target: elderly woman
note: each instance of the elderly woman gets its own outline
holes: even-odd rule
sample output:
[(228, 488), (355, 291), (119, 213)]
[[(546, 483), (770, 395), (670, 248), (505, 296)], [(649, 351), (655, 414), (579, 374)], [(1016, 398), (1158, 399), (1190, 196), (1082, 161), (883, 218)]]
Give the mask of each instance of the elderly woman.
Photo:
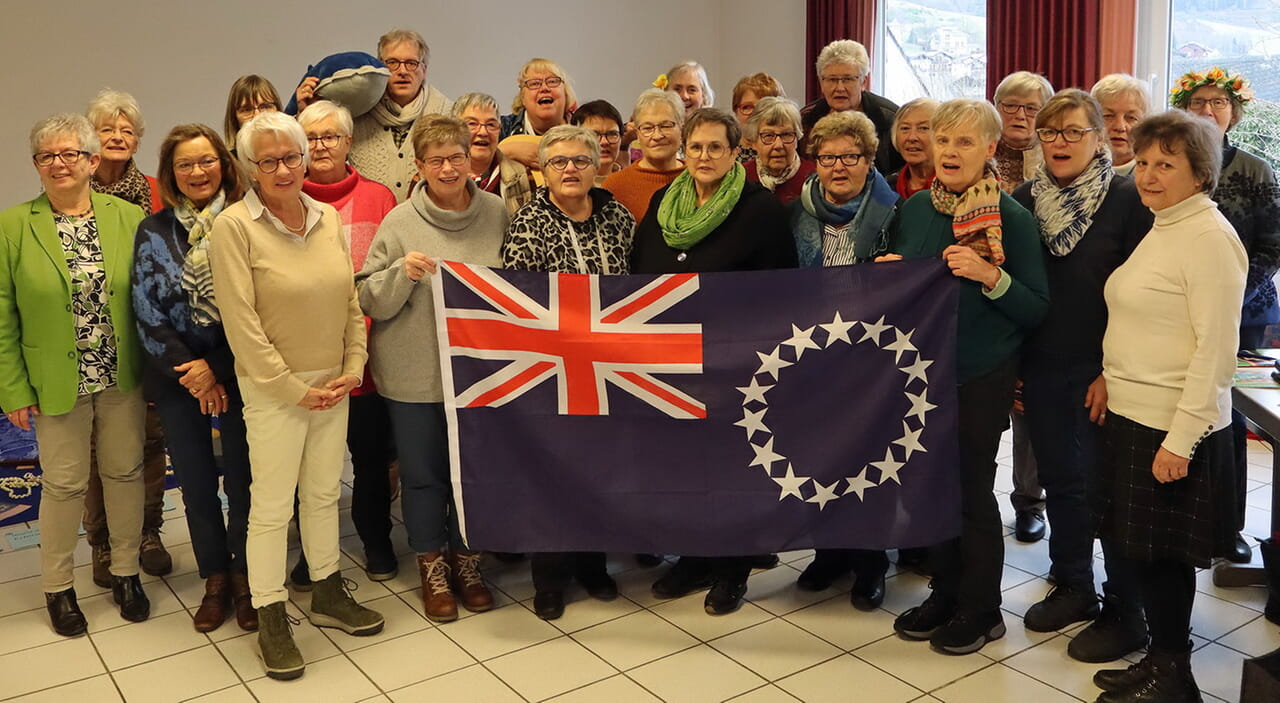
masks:
[(766, 97), (786, 97), (785, 91), (777, 80), (768, 74), (762, 72), (743, 77), (735, 84), (732, 95), (732, 110), (744, 132), (744, 141), (740, 146), (738, 159), (744, 163), (756, 158), (756, 152), (745, 134), (747, 122), (753, 113), (759, 100)]
[(1245, 246), (1209, 195), (1217, 188), (1222, 155), (1220, 131), (1204, 120), (1171, 110), (1139, 122), (1132, 134), (1136, 157), (1135, 180), (1142, 202), (1154, 213), (1154, 226), (1130, 256), (1106, 281), (1105, 296), (1109, 318), (1102, 344), (1107, 413), (1098, 496), (1099, 532), (1136, 564), (1151, 640), (1146, 657), (1128, 669), (1097, 672), (1093, 681), (1105, 691), (1099, 702), (1198, 701), (1201, 696), (1191, 671), (1190, 621), (1196, 588), (1195, 571), (1231, 550), (1236, 525), (1228, 475), (1232, 470), (1230, 413), (1241, 300), (1245, 294), (1248, 264)]
[(1113, 169), (1117, 175), (1131, 176), (1135, 163), (1130, 133), (1133, 127), (1146, 116), (1151, 102), (1150, 90), (1145, 82), (1126, 74), (1109, 74), (1095, 83), (1090, 92), (1092, 96), (1101, 106), (1103, 119), (1106, 129), (1106, 142), (1110, 147)]
[(467, 127), (470, 134), (468, 173), (482, 191), (501, 195), (510, 216), (533, 198), (533, 191), (536, 186), (530, 173), (523, 164), (504, 156), (497, 146), (501, 126), (497, 102), (492, 96), (482, 93), (469, 93), (460, 97), (453, 105), (453, 116), (462, 120)]
[(364, 321), (355, 290), (348, 243), (337, 211), (301, 192), (309, 151), (305, 132), (291, 116), (269, 111), (250, 120), (238, 134), (238, 155), (254, 186), (241, 201), (226, 208), (213, 224), (210, 255), (215, 297), (235, 359), (235, 373), (243, 396), (251, 462), (257, 469), (253, 478), (246, 550), (252, 600), (259, 617), (258, 643), (267, 675), (281, 680), (301, 676), (306, 666), (293, 640), (285, 607), (284, 579), (288, 521), (292, 517), (295, 491), (299, 500), (299, 529), (314, 585), (308, 617), (314, 625), (339, 628), (352, 635), (371, 635), (383, 629), (383, 616), (354, 602), (338, 569), (338, 502), (348, 415), (348, 393), (359, 386), (366, 358)]
[(571, 124), (591, 130), (599, 136), (601, 160), (594, 186), (601, 186), (605, 178), (627, 167), (627, 155), (620, 156), (620, 147), (625, 129), (625, 124), (618, 110), (606, 100), (594, 100), (580, 106), (571, 117)]
[[(167, 208), (143, 220), (137, 230), (133, 268), (133, 303), (146, 364), (143, 371), (144, 395), (158, 410), (172, 464), (181, 486), (187, 523), (200, 575), (205, 581), (205, 593), (192, 621), (199, 633), (217, 629), (227, 617), (227, 605), (234, 604), (236, 621), (243, 630), (257, 630), (257, 613), (252, 607), (246, 570), (245, 542), (249, 509), (250, 468), (241, 394), (233, 370), (233, 359), (212, 293), (208, 254), (210, 229), (219, 212), (243, 196), (239, 170), (218, 134), (206, 125), (191, 124), (174, 127), (160, 145), (159, 184)], [(221, 465), (215, 458), (210, 419), (217, 416), (221, 437)], [(229, 504), (225, 522), (219, 490), (219, 475)]]
[(700, 64), (694, 61), (684, 61), (673, 66), (664, 74), (665, 80), (664, 89), (676, 94), (682, 102), (685, 110), (684, 115), (686, 119), (695, 111), (704, 107), (712, 107), (714, 103), (714, 92), (710, 85), (706, 69)]
[[(599, 139), (595, 133), (584, 128), (566, 125), (550, 129), (539, 143), (539, 160), (547, 179), (547, 186), (538, 190), (533, 200), (512, 219), (500, 254), (504, 268), (555, 273), (628, 274), (635, 218), (606, 190), (592, 187), (599, 164)], [(606, 573), (604, 553), (581, 552), (577, 553), (535, 553), (530, 561), (535, 589), (534, 609), (538, 617), (547, 620), (559, 618), (564, 611), (564, 591), (573, 576), (594, 599), (611, 600), (617, 596), (616, 582)]]
[(893, 173), (903, 166), (903, 160), (893, 148), (891, 136), (891, 127), (898, 105), (866, 90), (870, 77), (871, 64), (865, 46), (855, 41), (845, 39), (832, 42), (822, 49), (816, 61), (816, 70), (823, 96), (801, 110), (803, 128), (807, 131), (812, 129), (818, 120), (832, 112), (860, 111), (871, 119), (876, 128), (879, 145), (875, 158), (875, 167), (883, 174)]
[[(1171, 104), (1210, 121), (1218, 131), (1222, 146), (1221, 175), (1212, 197), (1243, 243), (1249, 263), (1240, 328), (1240, 350), (1253, 350), (1261, 346), (1266, 325), (1280, 322), (1280, 310), (1273, 278), (1280, 266), (1280, 188), (1269, 164), (1251, 153), (1230, 144), (1228, 133), (1243, 118), (1247, 104), (1255, 97), (1247, 79), (1216, 67), (1204, 73), (1192, 72), (1181, 77), (1170, 97)], [(1237, 413), (1234, 417), (1238, 530), (1243, 528), (1247, 470), (1245, 418)], [(1243, 537), (1237, 535), (1235, 551), (1230, 555), (1232, 561), (1247, 563), (1251, 557), (1250, 547)]]
[[(311, 155), (302, 191), (311, 198), (335, 207), (348, 236), (351, 257), (355, 272), (362, 267), (375, 233), (387, 213), (396, 206), (395, 196), (382, 184), (366, 178), (347, 163), (352, 144), (353, 119), (346, 108), (326, 100), (312, 102), (297, 118), (306, 135)], [(383, 399), (366, 372), (364, 384), (351, 392), (347, 433), (347, 443), (353, 466), (352, 505), (351, 518), (364, 547), (366, 575), (373, 581), (385, 581), (395, 577), (398, 567), (394, 549), (390, 540), (391, 520), (390, 516), (391, 496), (388, 471), (393, 455), (390, 421)]]
[(37, 198), (0, 213), (0, 370), (0, 405), (13, 425), (28, 431), (35, 425), (43, 474), (40, 513), (41, 582), (54, 631), (63, 636), (83, 635), (88, 625), (77, 604), (73, 583), (74, 554), (89, 472), (91, 449), (96, 453), (103, 488), (113, 561), (110, 567), (112, 597), (126, 621), (146, 620), (151, 607), (138, 578), (138, 557), (143, 511), (142, 459), (144, 403), (140, 386), (141, 360), (130, 297), (131, 241), (144, 212), (138, 206), (91, 190), (90, 181), (101, 160), (99, 140), (90, 122), (80, 115), (60, 114), (39, 121), (29, 134), (32, 160), (45, 192)]
[(931, 119), (940, 103), (930, 98), (917, 98), (902, 105), (895, 115), (892, 128), (893, 146), (906, 163), (901, 170), (888, 176), (887, 181), (904, 200), (931, 186), (935, 176), (932, 148)]
[[(692, 114), (683, 131), (687, 168), (671, 184), (655, 193), (643, 222), (638, 226), (631, 261), (632, 273), (659, 273), (737, 271), (795, 267), (796, 249), (784, 208), (764, 187), (747, 180), (743, 166), (736, 161), (736, 151), (742, 137), (738, 121), (727, 111), (705, 108)], [(751, 556), (722, 557), (684, 556), (651, 587), (654, 597), (668, 599), (711, 587), (703, 605), (707, 613), (721, 616), (739, 609), (753, 561)]]
[(577, 100), (567, 73), (556, 62), (543, 58), (532, 58), (522, 67), (517, 80), (518, 90), (512, 102), (512, 113), (501, 117), (501, 141), (498, 146), (506, 156), (520, 162), (536, 174), (538, 185), (542, 184), (542, 175), (539, 170), (538, 155), (539, 138), (552, 127), (568, 124), (570, 116), (576, 107)]
[(1147, 638), (1140, 597), (1132, 567), (1109, 540), (1102, 541), (1107, 575), (1101, 616), (1093, 576), (1093, 531), (1089, 516), (1088, 497), (1106, 405), (1106, 390), (1102, 375), (1102, 341), (1108, 318), (1102, 288), (1112, 272), (1126, 260), (1151, 226), (1152, 219), (1131, 179), (1115, 176), (1106, 146), (1106, 130), (1101, 106), (1088, 93), (1070, 88), (1053, 96), (1036, 117), (1036, 130), (1045, 158), (1037, 175), (1014, 191), (1013, 198), (1036, 215), (1044, 248), (1051, 305), (1041, 325), (1027, 337), (1022, 356), (1024, 413), (1054, 529), (1049, 536), (1049, 552), (1057, 585), (1044, 600), (1031, 606), (1023, 619), (1028, 630), (1054, 632), (1081, 620), (1095, 620), (1072, 639), (1067, 652), (1078, 661), (1095, 662), (1115, 660), (1143, 646)]
[(133, 161), (145, 129), (138, 103), (130, 94), (107, 89), (99, 93), (86, 107), (86, 116), (97, 131), (102, 147), (102, 158), (91, 185), (94, 191), (119, 197), (140, 207), (149, 215), (163, 207), (156, 179), (142, 174)]
[(437, 268), (431, 257), (497, 267), (501, 264), (500, 251), (509, 220), (501, 198), (482, 191), (466, 174), (472, 136), (461, 119), (430, 115), (416, 122), (412, 136), (422, 185), (384, 219), (358, 278), (361, 303), (372, 319), (370, 365), (381, 393), (386, 396), (400, 461), (404, 513), (409, 542), (416, 553), (425, 615), (436, 623), (458, 618), (456, 590), (464, 607), (473, 612), (489, 611), (495, 603), (478, 570), (480, 555), (462, 544), (450, 476), (446, 422), (431, 284), (423, 277)]
[(993, 169), (988, 165), (1000, 139), (1001, 123), (995, 108), (983, 101), (957, 99), (942, 103), (932, 119), (933, 151), (937, 175), (927, 197), (918, 194), (902, 205), (893, 226), (888, 259), (942, 258), (960, 282), (957, 347), (961, 536), (931, 549), (934, 589), (926, 602), (899, 615), (893, 628), (909, 639), (930, 640), (933, 647), (952, 654), (972, 653), (1006, 633), (999, 607), (1003, 552), (1003, 530), (993, 488), (1000, 437), (1007, 426), (1017, 372), (1017, 358), (1024, 336), (1038, 325), (1048, 306), (1047, 286), (1035, 218), (1000, 189)]
[(815, 170), (813, 161), (801, 157), (799, 150), (803, 135), (798, 107), (788, 99), (779, 97), (767, 97), (759, 101), (744, 129), (744, 140), (753, 145), (757, 158), (743, 163), (747, 178), (762, 185), (771, 192), (785, 205), (799, 197), (803, 186)]
[(278, 111), (282, 105), (277, 91), (272, 83), (264, 77), (254, 74), (242, 76), (235, 81), (230, 89), (226, 106), (223, 125), (226, 142), (234, 156), (236, 148), (238, 132), (243, 125), (258, 114), (271, 111)]
[(1054, 93), (1053, 87), (1045, 77), (1028, 71), (1018, 71), (1007, 76), (997, 85), (993, 98), (1002, 120), (1001, 137), (994, 157), (1001, 190), (1009, 194), (1025, 181), (1034, 177), (1043, 158), (1035, 132), (1035, 121), (1038, 113)]
[(601, 187), (609, 191), (639, 222), (644, 218), (654, 193), (670, 183), (684, 171), (684, 163), (680, 160), (681, 130), (684, 120), (683, 107), (678, 97), (673, 93), (654, 88), (643, 91), (638, 98), (633, 109), (631, 120), (635, 126), (642, 157), (625, 169), (607, 177)]

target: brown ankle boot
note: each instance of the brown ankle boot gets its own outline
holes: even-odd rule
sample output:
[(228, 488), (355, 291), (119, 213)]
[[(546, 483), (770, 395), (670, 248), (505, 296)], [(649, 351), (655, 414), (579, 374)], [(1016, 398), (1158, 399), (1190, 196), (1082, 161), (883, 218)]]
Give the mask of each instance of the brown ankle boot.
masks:
[(441, 552), (430, 552), (417, 555), (417, 559), (423, 591), (422, 595), (425, 615), (429, 619), (436, 622), (449, 622), (457, 619), (458, 614), (456, 602), (450, 588), (450, 566)]
[(258, 612), (252, 605), (249, 585), (246, 573), (241, 571), (231, 572), (230, 578), (231, 582), (231, 593), (234, 605), (237, 623), (242, 630), (253, 632), (258, 630), (259, 625), (258, 618)]
[(472, 612), (484, 612), (492, 609), (494, 605), (493, 596), (483, 581), (479, 568), (480, 553), (471, 551), (449, 552), (449, 561), (454, 589), (460, 597), (463, 607)]
[(201, 604), (193, 617), (194, 628), (198, 632), (209, 632), (217, 629), (225, 620), (227, 615), (226, 608), (229, 598), (228, 577), (227, 573), (213, 573), (208, 576), (205, 585), (205, 594), (202, 599)]

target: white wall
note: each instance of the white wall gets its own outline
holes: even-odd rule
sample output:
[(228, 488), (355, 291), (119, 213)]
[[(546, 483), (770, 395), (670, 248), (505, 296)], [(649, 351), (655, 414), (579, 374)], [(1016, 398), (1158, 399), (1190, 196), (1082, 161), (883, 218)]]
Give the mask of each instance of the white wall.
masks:
[(626, 115), (635, 96), (669, 66), (683, 59), (697, 59), (708, 68), (721, 106), (728, 106), (732, 86), (740, 76), (762, 70), (773, 73), (798, 101), (803, 93), (804, 3), (799, 0), (644, 0), (640, 2), (545, 0), (534, 3), (381, 0), (341, 3), (294, 0), (225, 0), (203, 3), (120, 0), (105, 4), (59, 3), (46, 0), (9, 0), (0, 5), (0, 55), (6, 68), (0, 78), (0, 95), (7, 96), (0, 114), (0, 208), (32, 198), (40, 187), (29, 157), (27, 135), (33, 122), (52, 112), (79, 111), (100, 88), (108, 86), (133, 93), (141, 104), (148, 128), (137, 160), (144, 173), (156, 172), (156, 147), (171, 125), (200, 120), (220, 130), (227, 92), (234, 79), (249, 72), (265, 75), (285, 94), (291, 92), (308, 64), (337, 51), (362, 50), (374, 54), (377, 37), (389, 28), (402, 26), (418, 30), (432, 47), (429, 81), (451, 97), (475, 90), (488, 92), (509, 106), (518, 69), (531, 56), (554, 58), (570, 73), (580, 100), (607, 98)]

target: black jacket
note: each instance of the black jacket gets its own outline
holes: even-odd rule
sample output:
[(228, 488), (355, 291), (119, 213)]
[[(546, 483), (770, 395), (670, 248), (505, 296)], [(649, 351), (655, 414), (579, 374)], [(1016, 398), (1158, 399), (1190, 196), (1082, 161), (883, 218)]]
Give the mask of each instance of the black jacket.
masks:
[[(891, 174), (903, 167), (906, 163), (894, 147), (892, 140), (892, 123), (899, 106), (887, 99), (864, 90), (861, 99), (861, 111), (866, 114), (876, 128), (879, 144), (876, 155), (875, 166), (883, 174)], [(801, 109), (802, 126), (806, 135), (810, 133), (818, 120), (830, 113), (831, 109), (824, 98), (820, 98)]]

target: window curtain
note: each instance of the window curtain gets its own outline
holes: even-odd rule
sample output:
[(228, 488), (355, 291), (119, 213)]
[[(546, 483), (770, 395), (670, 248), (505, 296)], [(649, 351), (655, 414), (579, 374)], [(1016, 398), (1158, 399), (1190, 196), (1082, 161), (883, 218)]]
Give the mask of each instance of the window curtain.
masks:
[(805, 59), (806, 79), (806, 103), (814, 101), (821, 96), (820, 84), (817, 79), (815, 65), (818, 54), (829, 43), (838, 39), (852, 39), (864, 45), (870, 55), (874, 53), (875, 12), (876, 0), (806, 0), (806, 55)]
[[(1088, 90), (1100, 76), (1100, 40), (1101, 0), (987, 0), (987, 94), (990, 99), (1001, 79), (1017, 70), (1026, 70), (1045, 75), (1056, 90), (1068, 87), (1078, 87)], [(1132, 71), (1132, 47), (1128, 68)], [(1133, 28), (1131, 24), (1127, 33), (1132, 34)]]

